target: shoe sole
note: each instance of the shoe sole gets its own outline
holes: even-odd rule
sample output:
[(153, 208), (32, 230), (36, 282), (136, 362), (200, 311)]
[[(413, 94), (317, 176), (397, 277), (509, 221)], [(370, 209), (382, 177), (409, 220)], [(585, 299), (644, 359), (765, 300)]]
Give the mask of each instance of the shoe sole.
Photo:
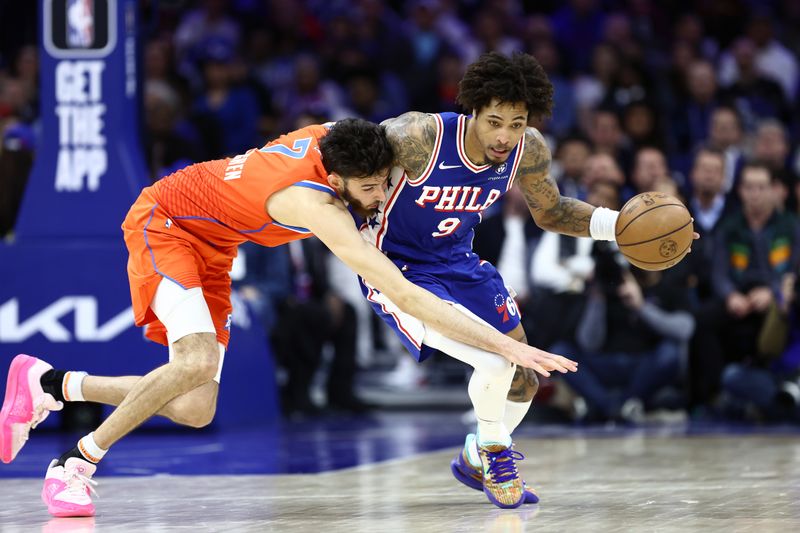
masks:
[(458, 458), (451, 460), (451, 472), (458, 481), (470, 488), (479, 491), (483, 491), (483, 486), (482, 479), (480, 482), (472, 476), (463, 472), (458, 465)]
[(33, 417), (33, 399), (29, 396), (27, 400), (28, 420), (22, 420), (17, 417), (12, 417), (11, 413), (18, 399), (18, 387), (20, 378), (27, 379), (26, 372), (37, 362), (36, 358), (19, 353), (12, 361), (9, 370), (3, 407), (0, 411), (0, 462), (9, 463), (15, 458), (13, 443), (23, 435), (25, 426), (30, 423)]
[(47, 506), (49, 514), (55, 517), (61, 518), (76, 517), (90, 517), (95, 516), (95, 510), (93, 509), (89, 511), (63, 510), (55, 508), (48, 504)]
[(60, 518), (79, 517), (91, 517), (95, 516), (95, 509), (83, 511), (71, 510), (65, 510), (52, 506), (47, 497), (44, 487), (41, 494), (41, 498), (43, 502), (47, 507), (48, 513), (52, 516)]
[[(459, 456), (458, 456), (450, 462), (452, 475), (460, 482), (466, 486), (477, 491), (483, 491), (484, 487), (482, 481), (479, 481), (474, 477), (462, 471), (459, 467)], [(539, 497), (534, 493), (526, 488), (523, 499), (525, 504), (534, 504), (539, 503)]]
[(516, 508), (521, 506), (526, 500), (526, 496), (524, 492), (518, 501), (511, 504), (505, 504), (496, 499), (491, 491), (484, 487), (483, 491), (487, 497), (492, 503), (498, 507), (506, 509)]

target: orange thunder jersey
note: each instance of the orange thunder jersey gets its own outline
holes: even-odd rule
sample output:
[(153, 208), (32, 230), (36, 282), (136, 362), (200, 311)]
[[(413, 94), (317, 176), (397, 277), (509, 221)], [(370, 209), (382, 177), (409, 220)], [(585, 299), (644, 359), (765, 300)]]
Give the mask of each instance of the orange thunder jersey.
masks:
[(329, 185), (318, 145), (319, 140), (328, 132), (326, 126), (312, 125), (282, 136), (259, 149), (252, 149), (235, 157), (195, 164), (172, 174), (152, 185), (152, 195), (160, 208), (184, 231), (207, 242), (219, 250), (235, 252), (235, 247), (247, 240), (266, 246), (276, 246), (312, 235), (307, 229), (283, 225), (272, 220), (266, 211), (266, 202), (273, 193), (292, 185), (305, 186), (337, 195)]

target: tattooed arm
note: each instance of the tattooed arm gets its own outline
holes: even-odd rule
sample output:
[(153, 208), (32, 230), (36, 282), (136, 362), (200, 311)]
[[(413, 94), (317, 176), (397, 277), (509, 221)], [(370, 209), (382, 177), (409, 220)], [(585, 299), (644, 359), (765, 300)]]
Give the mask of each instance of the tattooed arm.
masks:
[(545, 230), (568, 235), (585, 237), (589, 236), (589, 222), (596, 207), (574, 198), (561, 196), (555, 181), (549, 173), (551, 158), (550, 152), (541, 134), (535, 128), (528, 128), (526, 132), (525, 150), (516, 177), (516, 182), (523, 193), (531, 213), (538, 226)]
[(385, 120), (381, 123), (386, 129), (387, 137), (395, 153), (394, 165), (404, 168), (410, 179), (415, 179), (423, 173), (428, 164), (435, 146), (437, 132), (435, 118), (430, 114), (418, 112), (408, 112), (398, 117)]

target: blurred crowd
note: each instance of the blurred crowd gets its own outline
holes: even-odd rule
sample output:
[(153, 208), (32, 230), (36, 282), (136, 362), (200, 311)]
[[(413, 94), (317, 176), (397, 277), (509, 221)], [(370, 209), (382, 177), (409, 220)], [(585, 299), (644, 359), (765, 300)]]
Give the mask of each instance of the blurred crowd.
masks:
[[(800, 1), (710, 0), (697, 1), (611, 0), (526, 1), (518, 0), (152, 0), (143, 2), (143, 148), (152, 181), (192, 162), (234, 155), (306, 124), (357, 116), (377, 122), (407, 111), (458, 111), (454, 100), (464, 67), (485, 51), (528, 51), (544, 66), (555, 88), (554, 116), (531, 123), (543, 132), (553, 152), (552, 173), (564, 194), (616, 209), (637, 192), (659, 190), (684, 200), (702, 237), (686, 260), (666, 273), (629, 269), (612, 246), (538, 231), (522, 199), (513, 193), (478, 227), (475, 251), (496, 265), (518, 294), (530, 343), (577, 358), (582, 370), (560, 382), (545, 382), (539, 401), (559, 403), (577, 420), (639, 422), (660, 409), (687, 413), (694, 418), (800, 422), (800, 349), (795, 282), (799, 258), (800, 140)], [(365, 407), (352, 392), (355, 370), (375, 363), (374, 353), (397, 348), (373, 321), (350, 276), (313, 240), (273, 250), (243, 249), (239, 293), (263, 318), (283, 373), (284, 403), (288, 410), (315, 411), (321, 403), (309, 393), (320, 365), (326, 368), (325, 396), (330, 405), (357, 411)], [(0, 10), (0, 176), (0, 235), (10, 233), (35, 149), (38, 102), (36, 36), (22, 23), (9, 35), (10, 18), (1, 10), (15, 10), (16, 21), (29, 21), (33, 6), (3, 4)], [(436, 382), (436, 366), (414, 381)], [(311, 315), (320, 328), (307, 328)]]

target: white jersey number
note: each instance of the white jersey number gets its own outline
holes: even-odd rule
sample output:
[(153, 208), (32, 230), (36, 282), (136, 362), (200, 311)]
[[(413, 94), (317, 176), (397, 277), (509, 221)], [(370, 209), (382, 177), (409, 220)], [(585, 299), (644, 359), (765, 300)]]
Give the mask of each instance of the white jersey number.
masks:
[(443, 219), (438, 225), (438, 229), (439, 231), (432, 233), (432, 237), (438, 238), (446, 236), (451, 234), (460, 226), (461, 220), (458, 218), (453, 217), (451, 218)]

